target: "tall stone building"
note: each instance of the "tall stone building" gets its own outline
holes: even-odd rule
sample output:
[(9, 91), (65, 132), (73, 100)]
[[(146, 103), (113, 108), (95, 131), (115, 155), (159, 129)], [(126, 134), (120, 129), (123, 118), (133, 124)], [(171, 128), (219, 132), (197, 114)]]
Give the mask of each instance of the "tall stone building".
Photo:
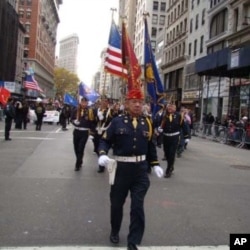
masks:
[(58, 67), (64, 68), (71, 72), (76, 74), (77, 76), (77, 62), (78, 52), (79, 38), (77, 34), (72, 34), (60, 40), (59, 54), (58, 63)]
[(55, 55), (57, 27), (60, 20), (58, 15), (59, 5), (62, 4), (62, 0), (45, 0), (41, 1), (23, 0), (19, 0), (18, 6), (18, 10), (20, 21), (24, 26), (26, 30), (25, 38), (24, 43), (24, 50), (23, 61), (29, 65), (33, 69), (35, 73), (35, 78), (44, 92), (47, 97), (51, 97), (55, 94), (54, 85), (54, 75)]
[(16, 11), (16, 1), (12, 0), (1, 0), (0, 3), (0, 56), (1, 60), (0, 67), (0, 81), (15, 81), (15, 71), (17, 50), (18, 32), (19, 21), (18, 18), (18, 14)]

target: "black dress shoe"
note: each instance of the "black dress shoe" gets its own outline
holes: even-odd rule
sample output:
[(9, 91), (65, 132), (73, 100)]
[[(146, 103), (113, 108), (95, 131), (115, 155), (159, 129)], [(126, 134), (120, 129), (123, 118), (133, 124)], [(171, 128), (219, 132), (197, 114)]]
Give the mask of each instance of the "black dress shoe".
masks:
[(170, 178), (171, 176), (171, 172), (167, 173), (164, 175), (164, 178)]
[(11, 141), (13, 139), (9, 138), (4, 139), (7, 141)]
[(99, 173), (103, 173), (105, 171), (105, 167), (103, 166), (99, 166), (99, 168), (97, 172)]
[(138, 249), (135, 244), (129, 243), (127, 247), (127, 250), (138, 250)]
[(118, 244), (119, 242), (119, 234), (116, 234), (111, 232), (110, 237), (110, 241), (114, 244)]

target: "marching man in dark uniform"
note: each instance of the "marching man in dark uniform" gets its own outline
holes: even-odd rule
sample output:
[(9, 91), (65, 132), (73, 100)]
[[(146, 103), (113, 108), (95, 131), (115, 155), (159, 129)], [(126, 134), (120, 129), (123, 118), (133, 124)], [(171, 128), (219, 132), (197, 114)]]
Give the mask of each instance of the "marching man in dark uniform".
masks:
[(158, 129), (159, 132), (163, 133), (163, 147), (167, 162), (167, 167), (164, 178), (169, 178), (174, 170), (174, 165), (178, 144), (180, 137), (180, 132), (183, 128), (184, 138), (188, 137), (188, 135), (186, 131), (185, 130), (183, 117), (180, 113), (176, 112), (176, 106), (173, 104), (168, 104), (167, 107), (166, 112), (163, 116), (162, 120), (161, 125)]
[(90, 130), (93, 129), (94, 121), (94, 117), (93, 110), (87, 107), (88, 103), (88, 102), (87, 98), (83, 97), (80, 103), (76, 109), (72, 112), (71, 121), (74, 127), (73, 136), (73, 140), (75, 156), (76, 156), (75, 171), (79, 171), (81, 169), (83, 161), (84, 152), (85, 146), (87, 142)]
[(163, 170), (159, 165), (156, 149), (155, 145), (152, 140), (152, 132), (153, 134), (152, 124), (148, 117), (142, 115), (143, 100), (143, 96), (140, 90), (134, 89), (129, 92), (126, 97), (126, 107), (127, 113), (115, 117), (101, 139), (99, 146), (99, 152), (100, 156), (98, 161), (100, 165), (108, 166), (111, 159), (107, 156), (109, 149), (113, 146), (114, 157), (116, 161), (117, 165), (115, 176), (114, 183), (111, 187), (110, 197), (111, 205), (111, 228), (110, 241), (113, 243), (119, 243), (119, 233), (121, 226), (123, 215), (123, 208), (128, 192), (130, 192), (131, 202), (130, 220), (129, 233), (127, 238), (128, 250), (134, 250), (138, 249), (136, 245), (140, 244), (144, 233), (145, 223), (144, 207), (143, 206), (145, 196), (150, 185), (147, 170), (149, 163), (158, 177), (163, 177)]
[[(105, 95), (101, 97), (100, 101), (100, 105), (99, 107), (96, 111), (96, 118), (97, 124), (93, 142), (94, 142), (94, 150), (99, 156), (98, 152), (98, 148), (100, 139), (101, 138), (108, 127), (112, 119), (112, 110), (109, 106), (109, 101), (108, 99)], [(105, 168), (104, 166), (99, 165), (98, 170), (97, 172), (100, 173), (104, 172)]]
[(6, 141), (10, 141), (11, 140), (10, 136), (10, 132), (12, 124), (12, 121), (15, 117), (15, 108), (13, 104), (13, 102), (14, 102), (12, 98), (9, 98), (7, 103), (4, 109), (5, 121), (5, 139)]

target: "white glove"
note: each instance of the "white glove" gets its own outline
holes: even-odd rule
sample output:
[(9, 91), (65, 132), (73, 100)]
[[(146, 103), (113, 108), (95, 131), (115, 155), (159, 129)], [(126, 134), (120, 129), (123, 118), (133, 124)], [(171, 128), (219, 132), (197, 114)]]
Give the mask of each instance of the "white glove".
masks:
[(98, 110), (98, 115), (97, 113), (99, 120), (103, 120), (104, 119), (103, 112), (99, 111)]
[(164, 177), (163, 176), (164, 173), (163, 170), (160, 166), (154, 166), (153, 168), (155, 173), (158, 178)]
[(98, 160), (98, 165), (107, 167), (108, 163), (110, 160), (110, 158), (106, 155), (101, 155)]
[(158, 127), (158, 132), (161, 133), (163, 132), (163, 129), (160, 127)]
[(185, 143), (188, 143), (189, 141), (189, 139), (185, 139)]
[(80, 123), (78, 120), (74, 120), (73, 123), (74, 124), (78, 126)]

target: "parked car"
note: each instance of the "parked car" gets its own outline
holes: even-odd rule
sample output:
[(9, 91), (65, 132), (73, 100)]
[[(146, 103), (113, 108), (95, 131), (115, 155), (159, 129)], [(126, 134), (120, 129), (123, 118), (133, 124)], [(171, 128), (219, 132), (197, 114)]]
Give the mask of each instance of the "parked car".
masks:
[[(56, 110), (46, 110), (46, 111), (43, 118), (43, 122), (46, 123), (53, 124), (57, 124), (59, 121), (60, 112)], [(29, 119), (31, 123), (35, 123), (37, 119), (36, 115), (34, 110), (30, 109), (29, 114)]]

